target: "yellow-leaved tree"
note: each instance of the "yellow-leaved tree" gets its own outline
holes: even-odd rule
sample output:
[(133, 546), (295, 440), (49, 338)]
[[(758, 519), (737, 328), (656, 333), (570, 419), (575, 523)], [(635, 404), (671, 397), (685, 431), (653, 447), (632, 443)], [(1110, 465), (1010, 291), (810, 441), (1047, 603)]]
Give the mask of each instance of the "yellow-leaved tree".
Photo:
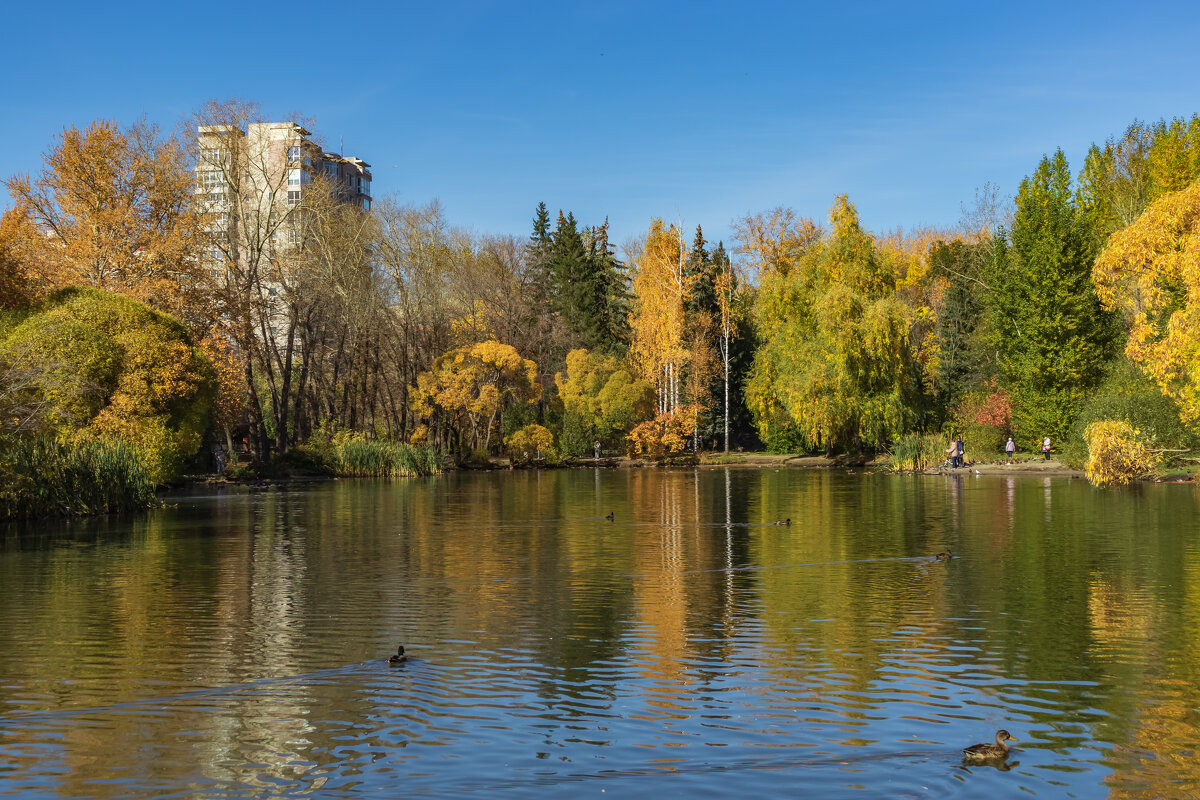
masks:
[(1149, 206), (1130, 226), (1113, 234), (1093, 267), (1093, 278), (1099, 298), (1107, 308), (1122, 311), (1130, 331), (1125, 353), (1157, 382), (1164, 392), (1178, 403), (1185, 423), (1200, 420), (1200, 182), (1182, 190), (1164, 195)]
[(690, 354), (685, 337), (685, 303), (690, 295), (691, 279), (685, 268), (686, 254), (678, 227), (665, 225), (661, 219), (653, 219), (633, 277), (633, 287), (637, 308), (632, 320), (633, 336), (630, 355), (642, 375), (657, 388), (659, 413), (667, 413), (680, 404), (686, 370)]
[(541, 386), (537, 381), (537, 366), (533, 361), (522, 358), (512, 346), (491, 340), (457, 348), (439, 357), (430, 370), (419, 375), (417, 389), (413, 396), (413, 410), (421, 422), (412, 438), (414, 442), (423, 442), (445, 447), (461, 459), (473, 451), (489, 452), (493, 433), (498, 429), (499, 416), (515, 403), (536, 403), (541, 394)]

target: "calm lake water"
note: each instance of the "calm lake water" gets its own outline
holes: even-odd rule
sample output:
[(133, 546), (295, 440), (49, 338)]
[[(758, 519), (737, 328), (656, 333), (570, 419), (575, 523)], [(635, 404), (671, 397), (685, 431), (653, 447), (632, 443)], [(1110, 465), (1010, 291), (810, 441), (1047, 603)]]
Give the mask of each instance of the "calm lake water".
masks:
[[(180, 496), (177, 505), (135, 520), (90, 520), (0, 532), (0, 793), (29, 797), (317, 797), (495, 795), (510, 797), (1186, 797), (1200, 795), (1200, 497), (1192, 485), (1157, 485), (1102, 491), (1072, 479), (898, 476), (813, 470), (736, 469), (472, 473), (398, 481), (340, 481), (273, 490)], [(991, 739), (999, 727), (1020, 739), (1006, 764), (966, 766), (959, 749)], [(400, 642), (412, 658), (398, 669), (384, 663)], [(949, 547), (955, 558), (944, 564), (929, 557)]]

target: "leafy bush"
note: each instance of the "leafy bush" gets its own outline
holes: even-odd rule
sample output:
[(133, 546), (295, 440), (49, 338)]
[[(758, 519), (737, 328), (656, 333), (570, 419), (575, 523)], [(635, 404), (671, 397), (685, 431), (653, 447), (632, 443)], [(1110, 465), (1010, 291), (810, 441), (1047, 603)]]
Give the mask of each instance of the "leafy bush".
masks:
[(155, 501), (153, 484), (145, 466), (145, 458), (132, 447), (120, 441), (86, 440), (67, 443), (46, 438), (32, 439), (13, 439), (0, 449), (0, 519), (34, 518), (57, 515), (75, 515), (126, 512), (147, 507)]
[(960, 432), (964, 441), (965, 457), (971, 460), (992, 457), (1002, 454), (1008, 437), (1014, 435), (1013, 415), (1014, 403), (1010, 395), (999, 388), (996, 380), (992, 379), (985, 383), (982, 390), (968, 393), (959, 404), (954, 414), (955, 422), (951, 427)]
[(511, 461), (515, 464), (526, 464), (540, 457), (551, 463), (557, 461), (556, 454), (554, 450), (554, 438), (552, 433), (543, 426), (536, 424), (530, 424), (515, 432), (505, 439), (505, 444)]
[(1067, 436), (1062, 442), (1061, 461), (1076, 469), (1084, 468), (1089, 456), (1087, 432), (1091, 425), (1101, 420), (1123, 420), (1140, 432), (1140, 436), (1151, 449), (1184, 450), (1195, 446), (1197, 442), (1196, 434), (1181, 422), (1178, 404), (1162, 393), (1158, 386), (1134, 364), (1125, 358), (1120, 358), (1112, 365), (1106, 378), (1093, 395), (1082, 407)]
[(660, 414), (656, 418), (637, 425), (627, 436), (627, 451), (630, 458), (644, 458), (658, 463), (683, 453), (695, 427), (698, 411), (698, 406), (680, 407), (675, 413)]
[(21, 385), (6, 401), (34, 410), (29, 425), (37, 435), (75, 441), (122, 440), (143, 458), (152, 482), (168, 482), (201, 447), (216, 393), (216, 376), (210, 361), (193, 345), (181, 323), (134, 300), (94, 289), (74, 288), (55, 293), (12, 329), (0, 345), (0, 367), (23, 376)]
[(1155, 471), (1160, 459), (1148, 448), (1141, 432), (1124, 420), (1102, 420), (1089, 425), (1086, 435), (1089, 453), (1085, 468), (1085, 474), (1090, 482), (1097, 485), (1124, 484)]

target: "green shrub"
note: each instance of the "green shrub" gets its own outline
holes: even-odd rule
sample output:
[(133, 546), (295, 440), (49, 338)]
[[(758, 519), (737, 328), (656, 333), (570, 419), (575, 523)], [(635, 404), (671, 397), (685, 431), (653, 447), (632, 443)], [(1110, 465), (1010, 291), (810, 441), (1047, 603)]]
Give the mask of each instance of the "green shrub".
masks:
[(0, 519), (25, 519), (59, 515), (78, 515), (127, 512), (148, 507), (155, 501), (154, 487), (146, 468), (144, 455), (123, 442), (98, 439), (69, 442), (40, 438), (11, 440), (0, 449)]
[(1061, 445), (1060, 461), (1074, 468), (1083, 470), (1089, 457), (1087, 431), (1094, 423), (1104, 420), (1122, 420), (1138, 431), (1140, 439), (1151, 449), (1184, 450), (1197, 446), (1197, 435), (1181, 422), (1177, 404), (1161, 392), (1156, 384), (1123, 356), (1113, 363), (1106, 378), (1084, 405)]

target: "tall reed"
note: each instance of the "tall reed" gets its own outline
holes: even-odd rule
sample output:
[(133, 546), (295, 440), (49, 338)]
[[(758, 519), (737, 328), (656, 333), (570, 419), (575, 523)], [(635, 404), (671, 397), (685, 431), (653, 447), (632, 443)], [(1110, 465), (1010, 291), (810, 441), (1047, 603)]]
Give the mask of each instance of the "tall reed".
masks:
[(887, 458), (888, 467), (894, 471), (921, 471), (937, 465), (947, 458), (946, 452), (949, 442), (945, 435), (911, 433), (900, 437), (895, 441)]
[(335, 441), (333, 451), (333, 470), (338, 476), (355, 477), (383, 477), (414, 476), (435, 474), (441, 470), (441, 457), (436, 449), (424, 446), (416, 446), (401, 442), (367, 439), (359, 436), (340, 437)]
[(79, 515), (126, 512), (147, 507), (155, 501), (154, 487), (141, 457), (135, 448), (121, 442), (105, 440), (83, 440), (67, 443), (49, 439), (17, 439), (0, 446), (0, 519), (24, 519), (58, 515)]

